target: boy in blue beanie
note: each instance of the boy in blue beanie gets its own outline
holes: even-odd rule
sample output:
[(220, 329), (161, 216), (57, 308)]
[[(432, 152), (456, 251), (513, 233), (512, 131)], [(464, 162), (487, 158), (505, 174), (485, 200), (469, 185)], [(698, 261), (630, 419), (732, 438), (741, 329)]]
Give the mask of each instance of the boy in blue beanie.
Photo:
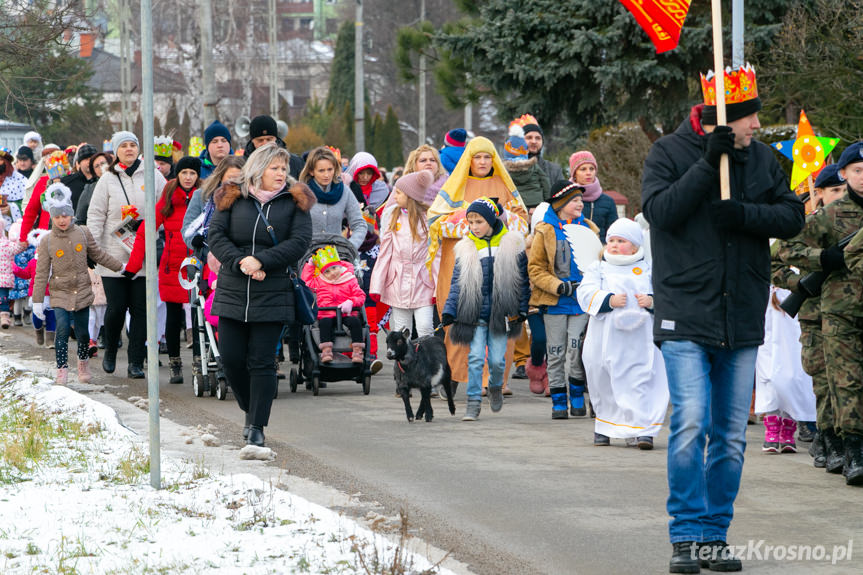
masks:
[(482, 197), (471, 203), (466, 212), (466, 219), (470, 231), (455, 247), (455, 263), (450, 290), (442, 316), (442, 326), (452, 325), (447, 334), (456, 345), (469, 345), (468, 369), (467, 406), (463, 421), (475, 421), (479, 417), (482, 399), (482, 373), (487, 359), (489, 367), (488, 395), (492, 412), (500, 411), (503, 404), (503, 378), (508, 338), (517, 338), (521, 332), (522, 323), (527, 317), (530, 290), (527, 275), (527, 258), (525, 252), (525, 241), (521, 234), (508, 231), (501, 218), (502, 210), (494, 199)]
[(202, 180), (210, 176), (215, 167), (226, 157), (231, 154), (231, 134), (229, 129), (217, 120), (204, 129), (204, 141), (205, 149), (199, 156), (202, 163), (201, 172), (200, 176)]

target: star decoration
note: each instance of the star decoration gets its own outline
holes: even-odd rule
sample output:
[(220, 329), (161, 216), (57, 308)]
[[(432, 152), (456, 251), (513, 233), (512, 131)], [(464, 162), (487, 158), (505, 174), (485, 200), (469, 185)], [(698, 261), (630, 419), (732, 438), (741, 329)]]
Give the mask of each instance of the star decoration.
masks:
[(790, 186), (792, 190), (797, 190), (800, 183), (810, 177), (815, 178), (826, 164), (826, 158), (839, 142), (839, 138), (828, 138), (816, 136), (804, 111), (801, 111), (795, 140), (788, 140), (774, 143), (773, 147), (793, 162)]

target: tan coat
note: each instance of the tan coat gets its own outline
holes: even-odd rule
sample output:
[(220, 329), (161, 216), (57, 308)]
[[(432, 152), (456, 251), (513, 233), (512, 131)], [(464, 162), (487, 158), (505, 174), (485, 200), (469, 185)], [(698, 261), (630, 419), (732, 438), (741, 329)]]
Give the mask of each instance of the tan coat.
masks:
[(87, 227), (72, 225), (65, 231), (54, 228), (40, 243), (38, 249), (38, 260), (33, 291), (33, 303), (40, 303), (44, 302), (45, 286), (49, 286), (51, 307), (71, 311), (77, 311), (90, 306), (94, 299), (87, 263), (88, 257), (111, 271), (118, 272), (122, 269), (123, 264), (98, 246)]
[[(529, 303), (532, 307), (547, 306), (553, 306), (557, 304), (559, 299), (557, 289), (563, 282), (555, 275), (554, 266), (557, 240), (554, 228), (546, 222), (541, 222), (535, 227), (534, 235), (529, 252), (528, 267), (528, 272), (532, 287), (531, 297)], [(599, 229), (593, 222), (585, 218), (585, 222), (591, 230), (598, 234)]]

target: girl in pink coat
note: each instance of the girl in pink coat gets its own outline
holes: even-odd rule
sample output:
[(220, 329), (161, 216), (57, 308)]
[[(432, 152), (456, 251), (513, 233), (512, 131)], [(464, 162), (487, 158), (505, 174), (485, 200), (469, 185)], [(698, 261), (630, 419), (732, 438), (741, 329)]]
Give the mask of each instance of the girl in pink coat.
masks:
[(334, 246), (328, 245), (317, 250), (311, 260), (304, 265), (301, 276), (306, 285), (315, 292), (319, 309), (318, 320), (320, 334), (321, 362), (326, 363), (333, 361), (333, 345), (336, 322), (336, 311), (321, 309), (339, 307), (342, 315), (342, 323), (351, 334), (352, 346), (352, 363), (363, 363), (365, 346), (360, 318), (354, 308), (359, 309), (365, 301), (366, 296), (358, 283), (352, 264), (340, 260), (337, 250)]
[(428, 230), (426, 212), (427, 192), (434, 183), (434, 174), (427, 169), (402, 176), (395, 185), (392, 201), (381, 215), (379, 255), (371, 277), (369, 290), (372, 298), (377, 299), (391, 307), (390, 327), (394, 331), (411, 329), (415, 320), (417, 332), (420, 337), (433, 334), (433, 308), (434, 284), (425, 264), (428, 256)]

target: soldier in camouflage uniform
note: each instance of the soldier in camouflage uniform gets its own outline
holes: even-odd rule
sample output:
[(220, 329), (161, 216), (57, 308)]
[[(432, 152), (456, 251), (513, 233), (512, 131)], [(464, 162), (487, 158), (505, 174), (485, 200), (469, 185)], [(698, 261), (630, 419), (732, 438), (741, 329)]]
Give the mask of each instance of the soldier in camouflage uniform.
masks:
[[(817, 468), (826, 468), (826, 450), (822, 430), (834, 430), (834, 419), (832, 401), (829, 391), (823, 347), (822, 322), (819, 298), (811, 298), (804, 301), (797, 315), (801, 331), (801, 358), (804, 371), (812, 378), (817, 410), (816, 425), (818, 431), (809, 452), (814, 458), (813, 464)], [(783, 254), (788, 254), (792, 250), (806, 247), (803, 242), (795, 242), (796, 238), (788, 241), (777, 241), (772, 248), (772, 284), (795, 292), (801, 275), (792, 269), (782, 258)], [(838, 168), (833, 163), (822, 170), (815, 182), (817, 202), (816, 208), (821, 208), (839, 198), (833, 191), (840, 183), (844, 196), (845, 184), (838, 179)], [(844, 465), (844, 454), (839, 445), (838, 438), (834, 440), (833, 457), (834, 469), (838, 471)], [(811, 213), (807, 218), (807, 226), (812, 217)], [(805, 203), (806, 199), (801, 195), (801, 200)]]
[[(840, 468), (833, 453), (835, 434), (841, 438), (844, 450), (844, 473), (848, 485), (863, 485), (863, 273), (851, 273), (846, 265), (845, 251), (836, 244), (843, 238), (858, 231), (863, 225), (863, 143), (856, 143), (845, 150), (837, 164), (841, 176), (847, 180), (848, 190), (845, 196), (813, 214), (798, 237), (791, 241), (792, 246), (781, 253), (783, 262), (800, 268), (804, 272), (822, 270), (830, 274), (822, 285), (821, 301), (823, 344), (830, 398), (834, 414), (834, 429), (821, 429), (827, 449), (827, 471), (838, 472)], [(856, 257), (863, 257), (863, 236), (848, 252), (852, 257), (850, 265), (858, 264)], [(848, 179), (852, 172), (860, 172), (859, 177)]]

